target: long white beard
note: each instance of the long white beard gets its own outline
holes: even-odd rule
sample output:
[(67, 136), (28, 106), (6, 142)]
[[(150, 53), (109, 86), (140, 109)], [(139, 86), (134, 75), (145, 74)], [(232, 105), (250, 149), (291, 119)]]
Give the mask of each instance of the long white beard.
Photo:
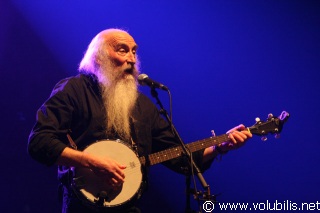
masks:
[(131, 114), (136, 102), (138, 95), (137, 82), (134, 77), (138, 73), (135, 69), (133, 74), (129, 74), (124, 71), (119, 70), (115, 70), (113, 64), (108, 64), (104, 67), (102, 72), (103, 78), (99, 79), (102, 90), (102, 96), (104, 104), (106, 111), (106, 130), (108, 135), (115, 133), (123, 139), (126, 140), (130, 140), (131, 136), (130, 119)]
[(128, 79), (124, 79), (119, 82), (115, 85), (107, 88), (103, 94), (104, 103), (106, 110), (107, 133), (110, 134), (113, 130), (121, 137), (126, 140), (130, 139), (131, 135), (130, 121), (130, 117), (138, 95), (137, 86), (134, 80)]

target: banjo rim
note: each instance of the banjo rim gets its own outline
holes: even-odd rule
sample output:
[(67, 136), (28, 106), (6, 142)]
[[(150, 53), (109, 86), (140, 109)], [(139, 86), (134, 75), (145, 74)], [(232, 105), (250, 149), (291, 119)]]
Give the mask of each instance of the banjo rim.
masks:
[[(77, 174), (79, 170), (83, 169), (90, 170), (85, 168), (81, 168), (71, 167), (72, 174), (71, 187), (78, 199), (85, 205), (91, 208), (98, 209), (102, 209), (113, 208), (111, 209), (123, 208), (128, 205), (140, 198), (140, 197), (142, 193), (144, 183), (143, 178), (142, 169), (142, 165), (139, 158), (130, 146), (129, 144), (119, 139), (111, 140), (113, 139), (107, 139), (103, 140), (100, 140), (93, 143), (89, 145), (82, 150), (83, 152), (87, 151), (94, 146), (97, 146), (97, 144), (103, 144), (104, 145), (108, 143), (117, 143), (123, 145), (129, 149), (134, 154), (136, 158), (135, 160), (138, 160), (139, 164), (140, 171), (141, 177), (139, 174), (139, 179), (134, 182), (139, 182), (138, 186), (134, 192), (133, 191), (132, 196), (128, 196), (128, 197), (125, 201), (114, 204), (109, 204), (105, 201), (104, 200), (103, 205), (98, 205), (97, 202), (92, 201), (89, 197), (85, 195), (78, 183), (76, 183), (76, 179), (77, 179), (79, 175)], [(94, 195), (91, 196), (95, 197)], [(126, 166), (129, 167), (129, 165)], [(88, 152), (91, 153), (93, 152)]]

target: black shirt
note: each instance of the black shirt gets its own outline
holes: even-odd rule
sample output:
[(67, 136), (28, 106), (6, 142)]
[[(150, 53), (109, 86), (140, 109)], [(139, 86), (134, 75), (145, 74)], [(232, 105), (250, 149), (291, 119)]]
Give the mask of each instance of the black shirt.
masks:
[[(40, 108), (37, 113), (36, 123), (29, 136), (28, 150), (30, 155), (36, 160), (49, 166), (53, 165), (61, 153), (69, 144), (66, 135), (69, 133), (77, 145), (80, 151), (93, 142), (100, 140), (107, 139), (105, 120), (106, 115), (98, 83), (96, 77), (91, 75), (79, 74), (79, 75), (61, 80), (54, 88), (49, 98)], [(177, 145), (177, 141), (171, 132), (168, 124), (161, 116), (156, 106), (144, 95), (139, 93), (136, 105), (132, 114), (132, 137), (137, 145), (140, 156), (145, 156), (151, 153), (160, 151), (168, 148)], [(164, 165), (178, 172), (182, 172), (181, 168), (187, 165), (185, 159), (181, 158), (165, 162)], [(195, 153), (194, 158), (201, 168), (203, 151)]]

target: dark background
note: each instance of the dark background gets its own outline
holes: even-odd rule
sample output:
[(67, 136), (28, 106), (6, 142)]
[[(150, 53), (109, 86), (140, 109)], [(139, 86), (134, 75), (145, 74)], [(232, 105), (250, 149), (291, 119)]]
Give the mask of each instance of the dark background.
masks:
[[(127, 30), (132, 34), (139, 46), (138, 54), (142, 63), (141, 71), (169, 87), (173, 97), (173, 121), (186, 143), (211, 136), (209, 131), (213, 128), (218, 135), (241, 123), (251, 127), (256, 116), (264, 120), (270, 112), (277, 116), (285, 109), (291, 116), (285, 126), (280, 139), (276, 140), (271, 135), (265, 143), (256, 136), (242, 148), (225, 155), (220, 162), (215, 162), (205, 176), (213, 194), (221, 193), (217, 201), (226, 202), (264, 203), (271, 201), (298, 203), (320, 201), (319, 134), (320, 102), (319, 98), (320, 42), (320, 1), (276, 0), (266, 1), (245, 0), (157, 1), (48, 1), (0, 0), (0, 15), (1, 127), (1, 186), (2, 190), (0, 212), (58, 212), (56, 167), (48, 168), (35, 162), (28, 156), (26, 151), (28, 135), (34, 123), (36, 111), (49, 95), (55, 83), (62, 78), (77, 74), (77, 67), (88, 44), (97, 33), (106, 28), (119, 27)], [(183, 212), (185, 201), (183, 177), (168, 170), (160, 164), (151, 169), (151, 188), (144, 198), (148, 212)], [(168, 97), (160, 90), (160, 96), (168, 110)], [(143, 92), (149, 95), (149, 88), (141, 88)]]

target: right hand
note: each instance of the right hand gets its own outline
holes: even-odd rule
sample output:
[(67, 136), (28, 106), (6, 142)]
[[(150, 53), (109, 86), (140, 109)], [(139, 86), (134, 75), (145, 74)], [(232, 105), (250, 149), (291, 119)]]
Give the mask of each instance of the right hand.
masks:
[(122, 165), (110, 158), (91, 155), (84, 153), (88, 161), (89, 169), (90, 169), (98, 176), (106, 178), (106, 180), (111, 186), (115, 187), (119, 186), (124, 183), (125, 175), (123, 170), (127, 167), (124, 165)]
[(87, 168), (91, 170), (98, 176), (105, 178), (106, 182), (110, 185), (114, 187), (120, 186), (124, 182), (125, 176), (123, 171), (127, 166), (120, 164), (114, 160), (107, 157), (103, 157), (94, 155), (89, 153), (77, 151), (68, 147), (63, 150), (60, 156), (57, 160), (56, 165), (62, 165), (72, 167), (83, 167)]

